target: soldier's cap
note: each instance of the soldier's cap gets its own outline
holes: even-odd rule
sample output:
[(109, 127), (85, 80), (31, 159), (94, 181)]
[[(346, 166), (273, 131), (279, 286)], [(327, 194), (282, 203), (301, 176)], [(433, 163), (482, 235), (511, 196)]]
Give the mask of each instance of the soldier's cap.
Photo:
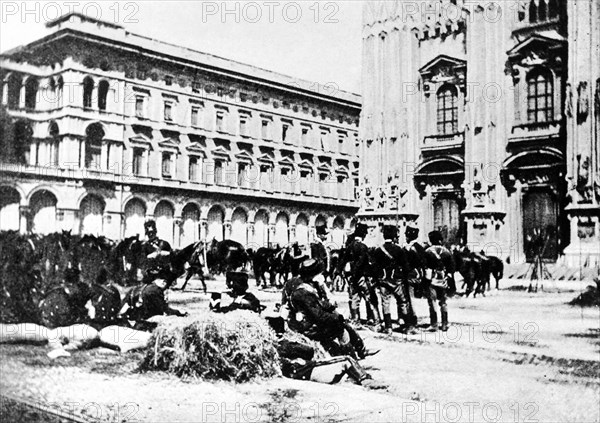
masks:
[(313, 259), (307, 259), (302, 262), (299, 267), (298, 271), (301, 276), (307, 278), (311, 278), (319, 274), (321, 270), (319, 262)]
[(144, 228), (151, 228), (156, 229), (156, 222), (153, 220), (146, 220), (144, 224)]
[(442, 232), (436, 231), (435, 230), (430, 232), (429, 231), (428, 237), (431, 243), (434, 244), (441, 244), (443, 241), (443, 237), (441, 233)]
[(247, 273), (243, 272), (238, 272), (230, 271), (226, 273), (226, 285), (230, 287), (234, 293), (239, 294), (244, 294), (248, 289), (248, 280), (249, 278)]
[(419, 229), (415, 227), (407, 226), (405, 232), (405, 236), (408, 238), (415, 238), (417, 237), (419, 233)]
[(326, 235), (329, 233), (325, 224), (321, 224), (321, 225), (316, 226), (316, 234), (319, 235)]
[(396, 226), (390, 225), (384, 225), (383, 228), (383, 238), (386, 239), (390, 240), (395, 239), (398, 235), (398, 229)]
[(354, 232), (354, 236), (364, 238), (368, 233), (368, 226), (365, 224), (361, 223), (357, 223)]

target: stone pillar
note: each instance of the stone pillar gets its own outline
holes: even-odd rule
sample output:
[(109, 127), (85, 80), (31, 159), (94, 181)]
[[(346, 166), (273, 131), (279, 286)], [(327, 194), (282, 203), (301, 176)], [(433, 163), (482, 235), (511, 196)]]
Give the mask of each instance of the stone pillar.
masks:
[(31, 221), (31, 211), (29, 207), (30, 206), (25, 206), (21, 205), (19, 208), (19, 217), (20, 221), (19, 226), (19, 232), (22, 234), (26, 234), (30, 231)]
[(566, 209), (570, 222), (570, 244), (564, 251), (567, 266), (594, 266), (600, 264), (600, 230), (598, 223), (600, 215), (600, 58), (597, 54), (600, 49), (600, 3), (595, 0), (579, 0), (575, 2), (567, 2), (569, 47), (568, 82), (572, 95), (567, 94), (566, 115), (567, 143), (567, 178), (569, 189), (570, 204)]

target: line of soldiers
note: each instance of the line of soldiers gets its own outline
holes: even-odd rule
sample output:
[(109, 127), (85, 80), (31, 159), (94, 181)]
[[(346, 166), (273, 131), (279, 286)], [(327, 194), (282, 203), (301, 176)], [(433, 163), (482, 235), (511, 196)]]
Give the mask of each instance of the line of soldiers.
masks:
[[(397, 306), (398, 319), (403, 321), (402, 332), (414, 333), (417, 323), (417, 317), (412, 306), (413, 297), (424, 297), (428, 300), (430, 319), (430, 329), (438, 330), (438, 308), (441, 315), (441, 330), (446, 331), (448, 326), (447, 295), (456, 291), (454, 280), (455, 265), (452, 254), (443, 244), (441, 232), (433, 231), (429, 233), (430, 245), (422, 245), (417, 241), (419, 230), (413, 227), (407, 227), (405, 233), (407, 244), (403, 246), (398, 245), (398, 228), (387, 224), (383, 228), (384, 243), (376, 249), (369, 249), (363, 241), (368, 234), (368, 225), (358, 223), (353, 234), (349, 237), (343, 262), (350, 265), (348, 289), (350, 314), (351, 321), (360, 321), (360, 311), (361, 301), (365, 302), (368, 324), (377, 324), (382, 321), (381, 332), (388, 333), (392, 332), (391, 299), (394, 298)], [(378, 292), (381, 299), (382, 312), (380, 315)]]

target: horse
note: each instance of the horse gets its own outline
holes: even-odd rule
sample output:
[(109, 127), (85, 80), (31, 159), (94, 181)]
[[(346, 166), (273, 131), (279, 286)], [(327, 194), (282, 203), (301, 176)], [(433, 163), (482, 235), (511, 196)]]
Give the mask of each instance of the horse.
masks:
[[(276, 251), (276, 250), (271, 248), (265, 247), (260, 247), (254, 253), (252, 259), (252, 263), (256, 281), (256, 285), (260, 286), (262, 281), (262, 286), (266, 288), (267, 284), (267, 281), (265, 277), (265, 273), (269, 272), (270, 275), (272, 270), (272, 265)], [(270, 276), (270, 281), (274, 281), (274, 276)]]
[(117, 244), (112, 250), (109, 259), (109, 271), (112, 276), (115, 283), (124, 286), (131, 286), (136, 284), (141, 281), (144, 269), (146, 268), (146, 257), (143, 250), (143, 242), (139, 240), (139, 234), (131, 237), (126, 238)]
[[(204, 244), (201, 242), (195, 242), (180, 250), (175, 251), (171, 253), (170, 260), (171, 271), (178, 277), (185, 273), (185, 279), (181, 288), (182, 292), (191, 278), (195, 274), (199, 276), (203, 286), (204, 293), (208, 292), (204, 277), (203, 264)], [(187, 269), (185, 266), (187, 262)]]
[(233, 271), (241, 267), (245, 268), (249, 260), (248, 254), (242, 244), (236, 241), (230, 240), (217, 241), (213, 238), (206, 251), (206, 259), (208, 268), (210, 273), (215, 274), (225, 273), (229, 271)]

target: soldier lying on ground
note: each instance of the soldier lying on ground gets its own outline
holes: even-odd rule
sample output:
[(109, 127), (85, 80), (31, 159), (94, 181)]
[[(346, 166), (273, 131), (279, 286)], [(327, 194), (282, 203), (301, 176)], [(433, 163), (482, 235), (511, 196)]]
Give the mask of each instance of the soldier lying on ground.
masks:
[(292, 341), (284, 338), (285, 326), (282, 318), (278, 316), (267, 316), (267, 320), (278, 336), (275, 345), (280, 358), (282, 374), (286, 377), (295, 379), (306, 380), (330, 384), (337, 383), (343, 380), (347, 375), (354, 383), (377, 389), (386, 387), (375, 382), (370, 375), (353, 357), (345, 355), (315, 360), (315, 350), (312, 346), (302, 342)]
[(157, 315), (174, 315), (183, 317), (189, 315), (185, 312), (182, 312), (170, 307), (165, 298), (165, 292), (168, 283), (165, 278), (159, 277), (150, 283), (136, 286), (126, 294), (119, 316), (131, 321), (135, 322), (134, 328), (140, 330), (153, 329), (151, 323), (145, 320)]
[(313, 278), (321, 272), (318, 262), (310, 258), (302, 263), (299, 270), (300, 276), (292, 279), (285, 284), (282, 295), (282, 302), (290, 311), (288, 322), (289, 327), (322, 344), (331, 355), (348, 355), (358, 359), (373, 354), (367, 351), (361, 338), (355, 330), (345, 321), (344, 317), (335, 310), (336, 306), (320, 296)]

